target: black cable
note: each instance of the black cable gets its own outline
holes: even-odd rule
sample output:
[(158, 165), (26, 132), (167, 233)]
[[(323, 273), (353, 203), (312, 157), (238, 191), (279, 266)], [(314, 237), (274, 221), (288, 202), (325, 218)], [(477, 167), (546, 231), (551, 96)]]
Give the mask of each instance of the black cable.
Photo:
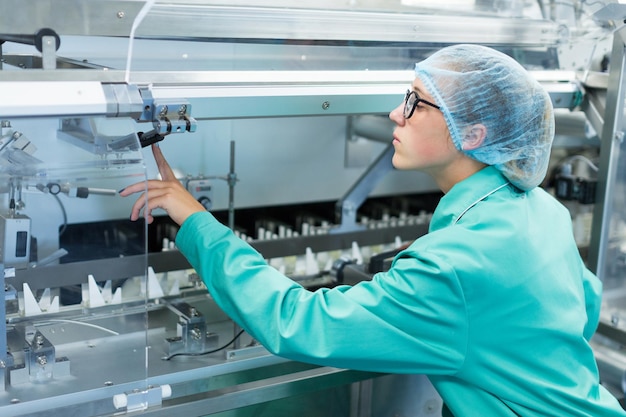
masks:
[(57, 194), (51, 194), (56, 200), (62, 212), (63, 218), (63, 224), (61, 229), (59, 232), (59, 236), (63, 235), (66, 230), (68, 225), (67, 214), (63, 203), (60, 199)]
[(226, 348), (230, 345), (241, 336), (244, 332), (243, 328), (238, 334), (234, 336), (234, 338), (224, 345), (218, 348), (209, 351), (193, 353), (187, 353), (183, 352), (170, 355), (162, 358), (163, 360), (167, 361), (177, 356), (201, 356), (217, 352)]

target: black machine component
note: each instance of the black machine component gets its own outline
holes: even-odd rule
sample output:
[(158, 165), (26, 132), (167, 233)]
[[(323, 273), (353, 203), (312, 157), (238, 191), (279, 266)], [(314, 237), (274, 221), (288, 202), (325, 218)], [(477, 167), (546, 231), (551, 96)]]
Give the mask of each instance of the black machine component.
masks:
[(347, 257), (343, 256), (333, 262), (330, 273), (334, 276), (336, 282), (340, 283), (344, 283), (344, 278), (345, 270), (348, 265), (354, 265), (355, 261)]
[(20, 43), (35, 46), (38, 51), (41, 52), (43, 51), (43, 39), (47, 36), (54, 37), (55, 41), (55, 50), (59, 49), (61, 42), (59, 35), (52, 29), (48, 28), (42, 28), (35, 33), (31, 35), (0, 34), (0, 42), (6, 41)]
[(391, 263), (396, 255), (405, 248), (404, 245), (403, 247), (394, 249), (389, 251), (382, 252), (371, 257), (368, 266), (368, 273), (373, 274), (389, 270), (391, 266)]
[[(557, 168), (559, 172), (555, 172), (554, 181), (555, 196), (561, 200), (576, 201), (582, 204), (594, 204), (596, 201), (597, 176), (598, 168), (591, 160), (584, 156), (580, 155), (573, 155), (564, 160)], [(574, 169), (574, 163), (584, 163), (584, 170), (579, 172)]]
[(142, 148), (146, 147), (163, 140), (165, 137), (157, 132), (156, 130), (152, 130), (148, 132), (138, 132), (138, 135), (140, 143)]
[(330, 273), (338, 284), (345, 284), (352, 285), (364, 280), (370, 280), (375, 273), (388, 271), (394, 258), (405, 246), (382, 252), (372, 256), (367, 264), (358, 264), (355, 260), (345, 256), (338, 258), (332, 265)]
[(591, 204), (595, 203), (597, 180), (588, 179), (566, 174), (558, 174), (555, 178), (555, 189), (556, 197), (563, 200), (575, 200), (582, 204)]

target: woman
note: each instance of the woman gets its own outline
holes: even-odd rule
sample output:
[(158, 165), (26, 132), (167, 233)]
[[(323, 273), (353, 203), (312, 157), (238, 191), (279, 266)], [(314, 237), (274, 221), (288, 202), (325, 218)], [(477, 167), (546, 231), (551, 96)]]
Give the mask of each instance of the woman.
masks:
[[(266, 264), (262, 256), (215, 220), (178, 182), (157, 146), (153, 150), (163, 181), (147, 181), (147, 200), (141, 196), (132, 208), (131, 220), (138, 220), (141, 210), (149, 223), (153, 209), (163, 208), (181, 227), (176, 239), (177, 246), (201, 276), (218, 305), (272, 353), (296, 360), (351, 369), (396, 373), (426, 373), (446, 404), (443, 415), (466, 416), (626, 416), (617, 402), (599, 383), (598, 371), (589, 340), (598, 325), (601, 283), (584, 265), (577, 251), (568, 211), (538, 186), (545, 176), (555, 127), (550, 97), (516, 61), (492, 49), (473, 45), (447, 46), (416, 65), (416, 77), (402, 104), (389, 114), (395, 124), (393, 165), (398, 169), (423, 171), (432, 176), (445, 195), (433, 214), (428, 234), (418, 239), (396, 257), (390, 270), (359, 284), (310, 292)], [(120, 192), (124, 196), (146, 190), (146, 183), (137, 183)]]

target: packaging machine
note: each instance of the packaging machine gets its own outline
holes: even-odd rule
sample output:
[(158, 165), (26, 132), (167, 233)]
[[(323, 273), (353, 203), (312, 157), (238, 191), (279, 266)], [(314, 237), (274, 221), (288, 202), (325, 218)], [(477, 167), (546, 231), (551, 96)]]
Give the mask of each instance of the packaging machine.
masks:
[[(269, 354), (222, 313), (173, 243), (177, 229), (162, 212), (153, 226), (128, 221), (131, 203), (116, 193), (127, 185), (158, 175), (147, 146), (158, 142), (181, 180), (200, 202), (261, 252), (269, 263), (310, 288), (355, 282), (384, 267), (386, 258), (399, 246), (427, 232), (430, 214), (440, 195), (434, 184), (422, 174), (392, 171), (390, 160), (391, 125), (386, 116), (400, 101), (413, 76), (413, 64), (444, 45), (463, 42), (486, 44), (503, 50), (528, 68), (549, 91), (558, 114), (554, 168), (560, 170), (563, 160), (571, 161), (567, 184), (580, 184), (582, 169), (571, 154), (601, 155), (600, 172), (593, 175), (600, 204), (576, 201), (571, 192), (561, 195), (585, 222), (593, 206), (593, 229), (582, 227), (584, 247), (599, 272), (610, 271), (618, 295), (623, 284), (615, 265), (624, 255), (608, 225), (619, 210), (608, 211), (615, 186), (610, 179), (622, 172), (615, 165), (623, 113), (623, 8), (617, 3), (587, 5), (583, 2), (419, 1), (273, 1), (35, 0), (25, 6), (21, 0), (4, 0), (5, 13), (0, 14), (0, 192), (0, 229), (5, 296), (0, 299), (0, 412), (6, 416), (101, 415), (255, 415), (350, 416), (440, 416), (441, 401), (424, 376), (383, 375), (295, 363)], [(614, 333), (597, 342), (608, 383), (618, 386), (624, 369)], [(607, 329), (620, 332), (620, 303), (609, 306)]]

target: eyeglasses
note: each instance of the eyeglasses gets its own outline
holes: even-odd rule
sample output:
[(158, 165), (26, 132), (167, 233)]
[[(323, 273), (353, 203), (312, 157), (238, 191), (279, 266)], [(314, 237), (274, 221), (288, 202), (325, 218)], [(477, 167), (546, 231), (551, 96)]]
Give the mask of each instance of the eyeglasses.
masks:
[(405, 98), (405, 105), (403, 114), (405, 119), (409, 119), (413, 114), (417, 106), (420, 102), (440, 110), (440, 106), (437, 105), (421, 98), (419, 96), (416, 91), (407, 90)]

